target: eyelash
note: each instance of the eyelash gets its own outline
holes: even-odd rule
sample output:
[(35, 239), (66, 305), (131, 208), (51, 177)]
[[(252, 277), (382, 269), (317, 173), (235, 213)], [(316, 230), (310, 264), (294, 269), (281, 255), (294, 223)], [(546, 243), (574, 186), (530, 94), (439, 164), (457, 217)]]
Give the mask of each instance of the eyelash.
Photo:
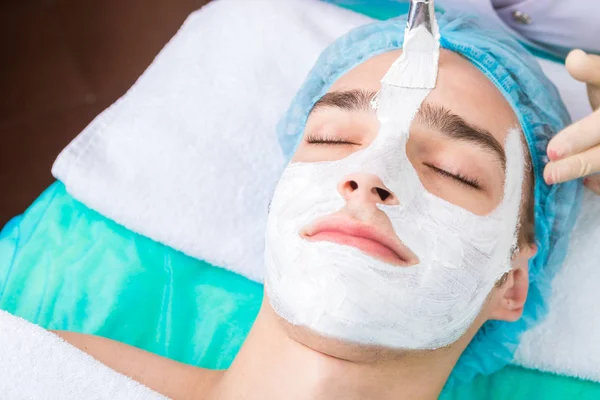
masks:
[(457, 182), (461, 184), (477, 190), (481, 190), (482, 188), (480, 183), (477, 179), (468, 177), (461, 174), (460, 173), (454, 174), (430, 164), (424, 163), (424, 164), (440, 175), (453, 179)]
[(315, 144), (328, 145), (326, 144), (335, 145), (360, 145), (357, 143), (345, 140), (341, 138), (329, 138), (313, 136), (309, 136), (306, 138), (306, 142), (310, 144)]
[[(481, 190), (481, 186), (480, 182), (476, 179), (468, 177), (458, 173), (454, 174), (430, 164), (426, 163), (424, 165), (430, 168), (438, 174), (452, 179), (459, 183), (463, 185), (477, 190)], [(358, 145), (358, 143), (351, 142), (340, 138), (327, 138), (314, 136), (310, 136), (306, 138), (306, 142), (311, 144), (328, 145)]]

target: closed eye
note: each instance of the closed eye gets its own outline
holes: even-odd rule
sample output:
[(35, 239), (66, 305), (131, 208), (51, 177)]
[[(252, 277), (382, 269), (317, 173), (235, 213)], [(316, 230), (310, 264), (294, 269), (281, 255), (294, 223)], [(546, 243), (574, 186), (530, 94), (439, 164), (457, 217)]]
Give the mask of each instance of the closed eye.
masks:
[(427, 167), (431, 168), (434, 172), (442, 176), (452, 179), (458, 183), (471, 188), (478, 190), (482, 190), (481, 185), (477, 179), (465, 176), (461, 174), (454, 174), (428, 163), (424, 163)]
[(308, 136), (305, 141), (310, 144), (329, 145), (361, 145), (357, 143), (337, 137), (332, 137), (332, 138), (313, 136)]

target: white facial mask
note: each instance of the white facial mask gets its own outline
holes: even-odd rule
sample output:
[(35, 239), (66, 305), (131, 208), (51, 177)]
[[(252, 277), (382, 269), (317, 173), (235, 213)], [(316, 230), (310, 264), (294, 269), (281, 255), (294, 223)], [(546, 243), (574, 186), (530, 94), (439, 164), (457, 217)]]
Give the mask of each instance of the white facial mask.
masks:
[[(401, 70), (404, 78), (413, 83), (411, 88), (391, 86), (385, 79), (378, 97), (378, 116), (381, 125), (376, 139), (366, 148), (338, 161), (306, 163), (289, 163), (274, 193), (267, 225), (265, 259), (265, 290), (270, 303), (277, 314), (292, 324), (305, 327), (323, 336), (360, 344), (402, 349), (436, 349), (452, 343), (462, 336), (475, 319), (497, 280), (510, 268), (516, 237), (524, 163), (520, 134), (517, 130), (510, 132), (504, 145), (507, 157), (504, 196), (500, 205), (487, 216), (479, 216), (429, 193), (423, 186), (406, 153), (410, 124), (430, 89), (431, 75), (412, 60), (407, 42), (403, 55), (392, 69)], [(347, 203), (337, 189), (340, 182), (353, 173), (375, 174), (399, 201), (399, 205), (378, 205), (390, 220), (396, 235), (420, 258), (417, 265), (405, 267), (388, 264), (352, 247), (324, 241), (309, 241), (301, 237), (299, 232), (317, 219), (335, 213)]]

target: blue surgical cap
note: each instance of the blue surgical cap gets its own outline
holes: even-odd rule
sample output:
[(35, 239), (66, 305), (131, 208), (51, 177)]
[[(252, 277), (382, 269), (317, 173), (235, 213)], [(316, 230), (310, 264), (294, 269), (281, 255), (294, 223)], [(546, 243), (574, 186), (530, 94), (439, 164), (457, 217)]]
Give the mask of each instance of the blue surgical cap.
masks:
[[(556, 89), (543, 73), (536, 61), (518, 42), (501, 32), (485, 30), (473, 17), (447, 13), (438, 16), (442, 47), (457, 52), (469, 60), (491, 80), (511, 105), (519, 120), (531, 155), (534, 178), (534, 210), (537, 253), (529, 262), (529, 291), (522, 317), (516, 322), (491, 320), (485, 323), (465, 350), (454, 369), (447, 384), (470, 381), (476, 374), (491, 374), (512, 361), (521, 333), (539, 323), (547, 313), (551, 281), (564, 260), (571, 230), (579, 210), (582, 188), (580, 180), (549, 186), (545, 184), (542, 174), (547, 161), (546, 148), (549, 140), (571, 121)], [(337, 40), (324, 51), (309, 74), (277, 128), (279, 142), (287, 159), (291, 157), (301, 139), (309, 112), (318, 99), (324, 95), (333, 82), (354, 67), (372, 57), (402, 47), (406, 16), (396, 18), (359, 27)]]

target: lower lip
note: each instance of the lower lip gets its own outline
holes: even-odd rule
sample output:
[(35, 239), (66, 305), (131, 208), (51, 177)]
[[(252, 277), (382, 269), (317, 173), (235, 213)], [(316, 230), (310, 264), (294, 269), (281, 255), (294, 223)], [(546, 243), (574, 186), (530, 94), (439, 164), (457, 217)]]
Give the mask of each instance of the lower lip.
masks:
[(322, 231), (307, 238), (313, 241), (325, 241), (334, 242), (339, 244), (352, 246), (370, 255), (392, 264), (403, 265), (407, 265), (407, 262), (399, 257), (393, 250), (376, 241), (363, 237), (354, 236), (339, 232), (329, 231)]

